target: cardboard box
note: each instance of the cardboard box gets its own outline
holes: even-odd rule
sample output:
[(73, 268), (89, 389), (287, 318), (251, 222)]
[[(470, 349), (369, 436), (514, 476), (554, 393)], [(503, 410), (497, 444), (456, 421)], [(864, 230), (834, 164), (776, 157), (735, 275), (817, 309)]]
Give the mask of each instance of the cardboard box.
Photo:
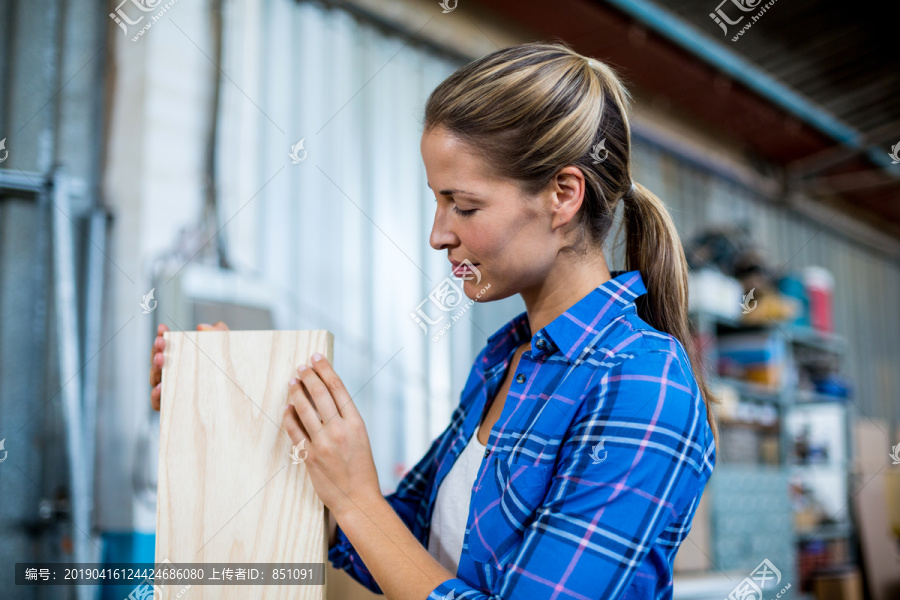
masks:
[(863, 592), (861, 575), (857, 567), (850, 566), (818, 573), (813, 576), (813, 591), (817, 600), (863, 600)]

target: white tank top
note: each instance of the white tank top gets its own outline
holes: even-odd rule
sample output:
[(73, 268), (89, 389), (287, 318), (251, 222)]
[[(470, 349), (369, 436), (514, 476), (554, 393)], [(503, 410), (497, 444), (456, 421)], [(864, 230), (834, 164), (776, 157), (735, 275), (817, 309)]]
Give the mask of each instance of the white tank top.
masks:
[(458, 457), (441, 483), (435, 501), (435, 506), (433, 510), (428, 548), (428, 552), (443, 566), (455, 576), (462, 551), (472, 490), (486, 447), (477, 438), (480, 423), (465, 448)]

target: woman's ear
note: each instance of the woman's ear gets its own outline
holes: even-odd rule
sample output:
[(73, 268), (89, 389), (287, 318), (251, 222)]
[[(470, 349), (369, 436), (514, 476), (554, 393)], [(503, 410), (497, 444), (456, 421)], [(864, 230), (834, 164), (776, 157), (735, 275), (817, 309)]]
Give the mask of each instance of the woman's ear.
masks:
[(553, 212), (552, 225), (553, 229), (563, 226), (572, 221), (583, 203), (585, 190), (585, 182), (584, 175), (578, 167), (570, 166), (564, 168), (558, 173), (551, 184), (551, 208)]

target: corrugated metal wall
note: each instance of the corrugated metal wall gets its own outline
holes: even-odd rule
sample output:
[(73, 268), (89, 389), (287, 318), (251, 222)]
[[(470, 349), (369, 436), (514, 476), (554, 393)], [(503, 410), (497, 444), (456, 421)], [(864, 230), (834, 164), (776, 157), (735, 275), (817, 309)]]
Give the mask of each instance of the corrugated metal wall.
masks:
[[(91, 556), (83, 555), (78, 560), (91, 560), (99, 557), (99, 548), (89, 527), (73, 527), (70, 517), (73, 499), (66, 445), (67, 434), (62, 405), (64, 396), (81, 395), (80, 380), (60, 377), (60, 358), (73, 358), (60, 353), (54, 277), (54, 250), (76, 269), (85, 269), (94, 234), (102, 248), (102, 232), (92, 231), (89, 219), (97, 204), (98, 159), (101, 147), (103, 90), (105, 6), (93, 0), (0, 0), (0, 140), (5, 140), (0, 191), (0, 437), (5, 446), (0, 474), (0, 563), (5, 566), (0, 578), (0, 598), (75, 597), (69, 590), (14, 587), (11, 566), (18, 561), (74, 561), (72, 549), (86, 548)], [(26, 187), (42, 188), (57, 164), (66, 171), (69, 192), (62, 207), (49, 196), (21, 190)], [(84, 358), (88, 348), (77, 323), (65, 330), (84, 360), (75, 366), (82, 378), (97, 366)], [(70, 248), (55, 246), (53, 225), (62, 218), (74, 237)], [(85, 310), (86, 287), (83, 276), (74, 292), (78, 312)], [(87, 503), (82, 498), (77, 503), (82, 516)]]
[[(733, 224), (743, 221), (749, 222), (751, 235), (774, 269), (786, 273), (811, 265), (825, 266), (835, 276), (834, 312), (835, 332), (847, 338), (848, 346), (844, 373), (852, 379), (856, 390), (853, 399), (861, 415), (891, 421), (900, 418), (900, 337), (900, 311), (896, 307), (900, 286), (900, 264), (882, 253), (866, 247), (819, 223), (772, 203), (747, 187), (683, 161), (662, 149), (637, 139), (635, 178), (657, 194), (668, 205), (685, 243), (701, 229), (712, 225)], [(822, 207), (826, 223), (831, 217), (830, 209)]]

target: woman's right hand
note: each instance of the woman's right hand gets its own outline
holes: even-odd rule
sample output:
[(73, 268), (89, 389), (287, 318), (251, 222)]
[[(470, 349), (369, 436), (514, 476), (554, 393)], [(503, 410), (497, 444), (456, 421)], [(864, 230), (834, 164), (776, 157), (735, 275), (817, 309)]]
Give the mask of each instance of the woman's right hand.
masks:
[[(152, 387), (151, 396), (151, 403), (154, 410), (160, 411), (161, 387), (162, 370), (164, 359), (165, 339), (164, 341), (163, 334), (170, 329), (164, 324), (158, 325), (158, 333), (152, 348), (151, 367), (149, 380)], [(220, 321), (214, 325), (202, 324), (197, 325), (197, 331), (224, 330), (230, 330), (224, 322)]]

